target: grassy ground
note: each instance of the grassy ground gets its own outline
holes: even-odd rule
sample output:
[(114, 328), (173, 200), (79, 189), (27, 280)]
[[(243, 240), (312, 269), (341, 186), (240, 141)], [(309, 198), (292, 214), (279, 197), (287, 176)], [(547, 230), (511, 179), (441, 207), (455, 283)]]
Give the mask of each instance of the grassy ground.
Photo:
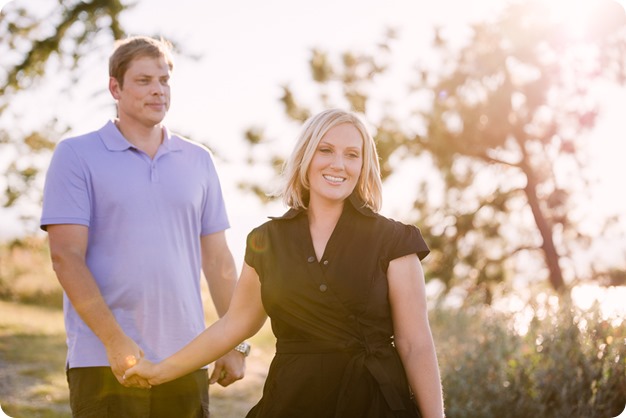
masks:
[[(67, 386), (64, 373), (64, 364), (66, 352), (62, 313), (57, 310), (25, 305), (18, 303), (0, 301), (0, 404), (7, 415), (14, 418), (63, 418), (70, 417)], [(273, 345), (271, 332), (266, 328), (252, 339), (253, 350), (247, 362), (246, 378), (226, 388), (215, 385), (211, 386), (211, 416), (217, 418), (231, 418), (242, 417), (259, 398), (266, 374), (268, 362), (272, 355)]]

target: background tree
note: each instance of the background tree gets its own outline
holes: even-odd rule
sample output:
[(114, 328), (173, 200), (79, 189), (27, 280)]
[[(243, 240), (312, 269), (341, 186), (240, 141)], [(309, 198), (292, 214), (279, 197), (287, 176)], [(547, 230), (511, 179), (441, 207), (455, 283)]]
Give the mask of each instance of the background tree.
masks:
[[(588, 248), (594, 237), (582, 231), (578, 222), (583, 215), (575, 205), (593, 186), (586, 173), (588, 139), (598, 114), (598, 98), (593, 95), (593, 86), (601, 80), (623, 84), (625, 59), (624, 8), (612, 1), (597, 2), (589, 15), (584, 37), (569, 37), (565, 25), (545, 2), (525, 1), (509, 4), (494, 21), (476, 24), (469, 42), (461, 48), (454, 47), (438, 30), (433, 38), (433, 51), (439, 59), (436, 64), (419, 65), (402, 102), (413, 107), (404, 118), (397, 117), (387, 104), (372, 96), (389, 71), (387, 60), (395, 35), (391, 31), (376, 51), (363, 54), (345, 51), (337, 61), (325, 51), (313, 50), (310, 64), (312, 77), (319, 87), (319, 107), (348, 106), (375, 124), (375, 135), (383, 162), (383, 177), (388, 177), (402, 164), (412, 164), (414, 176), (405, 182), (408, 195), (411, 187), (417, 190), (413, 217), (434, 250), (428, 265), (428, 279), (440, 279), (447, 291), (460, 287), (467, 293), (478, 294), (484, 302), (491, 303), (494, 293), (522, 272), (544, 278), (558, 294), (568, 294), (569, 287), (593, 276), (594, 266), (578, 266), (575, 256)], [(300, 122), (313, 112), (300, 103), (291, 89), (285, 85), (283, 100), (287, 117)], [(253, 147), (264, 141), (257, 130), (249, 132), (248, 138)], [(611, 276), (623, 282), (623, 266), (617, 266)], [(604, 228), (615, 228), (615, 219), (607, 219)], [(272, 160), (277, 168), (283, 158), (274, 156)]]
[[(85, 1), (73, 0), (41, 5), (42, 9), (26, 8), (18, 1), (11, 2), (4, 6), (0, 15), (0, 53), (2, 60), (0, 79), (0, 120), (13, 129), (0, 131), (0, 155), (11, 156), (5, 161), (0, 161), (0, 166), (5, 178), (4, 192), (0, 199), (0, 203), (6, 208), (22, 203), (38, 203), (41, 198), (41, 170), (45, 165), (57, 140), (70, 128), (63, 125), (54, 117), (37, 127), (19, 128), (21, 124), (16, 122), (23, 115), (15, 114), (10, 105), (23, 91), (36, 89), (40, 80), (47, 74), (69, 72), (72, 76), (57, 81), (59, 90), (72, 88), (81, 76), (79, 64), (101, 39), (119, 39), (126, 35), (120, 23), (120, 15), (129, 7), (119, 0), (97, 0)], [(40, 112), (35, 103), (31, 108), (32, 112)]]

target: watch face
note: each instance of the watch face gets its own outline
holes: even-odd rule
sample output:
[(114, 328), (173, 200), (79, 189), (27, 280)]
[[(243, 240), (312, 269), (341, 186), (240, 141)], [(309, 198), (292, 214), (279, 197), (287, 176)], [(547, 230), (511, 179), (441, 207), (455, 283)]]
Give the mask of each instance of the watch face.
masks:
[(250, 344), (244, 342), (235, 347), (235, 350), (241, 353), (245, 356), (247, 357), (249, 355), (250, 351)]

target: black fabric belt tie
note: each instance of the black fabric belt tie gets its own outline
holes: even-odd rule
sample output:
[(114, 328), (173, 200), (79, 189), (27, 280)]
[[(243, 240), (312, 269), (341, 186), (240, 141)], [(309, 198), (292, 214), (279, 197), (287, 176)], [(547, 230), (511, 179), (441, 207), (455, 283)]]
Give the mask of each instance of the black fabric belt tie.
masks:
[(343, 343), (326, 341), (278, 340), (276, 346), (278, 354), (317, 354), (337, 352), (343, 352), (351, 354), (351, 358), (345, 370), (340, 387), (340, 393), (335, 418), (345, 418), (349, 412), (350, 400), (350, 388), (358, 383), (363, 370), (367, 370), (376, 381), (384, 398), (392, 411), (405, 411), (405, 406), (400, 395), (394, 386), (383, 364), (384, 360), (395, 356), (395, 349), (389, 340), (369, 344), (362, 341), (356, 341)]

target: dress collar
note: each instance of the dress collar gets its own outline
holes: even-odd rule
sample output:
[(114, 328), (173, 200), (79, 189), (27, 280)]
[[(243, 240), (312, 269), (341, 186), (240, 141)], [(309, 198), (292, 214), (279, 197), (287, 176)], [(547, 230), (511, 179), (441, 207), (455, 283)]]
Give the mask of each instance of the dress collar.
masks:
[[(346, 199), (353, 208), (358, 212), (365, 216), (371, 217), (375, 217), (376, 213), (372, 211), (369, 207), (365, 206), (364, 202), (359, 198), (357, 193), (354, 192)], [(302, 213), (306, 213), (306, 209), (300, 208), (291, 208), (281, 216), (274, 217), (270, 216), (269, 218), (275, 220), (292, 219), (296, 217)], [(346, 206), (344, 205), (344, 211)]]

